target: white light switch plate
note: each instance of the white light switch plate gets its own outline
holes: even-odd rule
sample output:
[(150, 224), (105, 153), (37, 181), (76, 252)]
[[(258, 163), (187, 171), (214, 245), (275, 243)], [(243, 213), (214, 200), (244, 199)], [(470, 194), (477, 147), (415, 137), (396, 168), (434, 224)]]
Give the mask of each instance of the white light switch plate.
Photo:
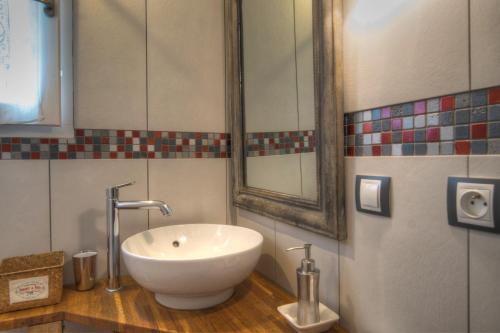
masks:
[(390, 188), (391, 178), (386, 176), (364, 175), (356, 175), (355, 184), (355, 194), (356, 210), (363, 213), (387, 217), (391, 217), (390, 202)]
[(379, 212), (381, 212), (380, 196), (381, 184), (381, 180), (371, 179), (362, 179), (360, 185), (360, 199), (361, 207), (364, 209)]

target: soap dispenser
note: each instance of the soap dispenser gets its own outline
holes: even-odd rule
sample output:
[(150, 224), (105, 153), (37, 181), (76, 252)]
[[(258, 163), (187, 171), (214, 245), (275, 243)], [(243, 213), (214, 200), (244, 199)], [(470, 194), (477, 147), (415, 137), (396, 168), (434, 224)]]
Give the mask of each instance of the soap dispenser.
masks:
[(315, 268), (315, 261), (311, 257), (311, 244), (305, 244), (301, 247), (293, 247), (286, 250), (287, 251), (305, 249), (305, 257), (301, 261), (301, 266), (297, 268), (296, 272), (297, 278), (298, 301), (297, 312), (297, 325), (307, 325), (319, 322), (320, 320), (319, 305), (319, 286), (320, 270)]

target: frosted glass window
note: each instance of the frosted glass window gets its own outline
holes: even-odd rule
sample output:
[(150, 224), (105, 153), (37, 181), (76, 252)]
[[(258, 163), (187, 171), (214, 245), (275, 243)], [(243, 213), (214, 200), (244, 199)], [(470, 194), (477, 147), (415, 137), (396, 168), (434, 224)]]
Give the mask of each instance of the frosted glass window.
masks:
[(32, 0), (0, 0), (0, 124), (12, 124), (40, 122), (43, 118), (41, 111), (42, 92), (41, 91), (43, 71), (42, 60), (42, 37), (41, 17), (44, 8)]

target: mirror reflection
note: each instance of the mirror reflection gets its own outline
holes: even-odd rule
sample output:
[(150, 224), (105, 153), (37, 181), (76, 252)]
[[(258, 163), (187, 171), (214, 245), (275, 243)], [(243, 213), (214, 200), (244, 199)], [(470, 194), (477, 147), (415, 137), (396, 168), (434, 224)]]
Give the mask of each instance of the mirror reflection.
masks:
[(313, 15), (312, 0), (241, 0), (242, 38), (242, 69), (243, 75), (242, 100), (244, 116), (245, 185), (252, 188), (261, 189), (297, 197), (314, 202), (318, 202), (318, 185), (317, 144), (314, 75), (313, 28)]

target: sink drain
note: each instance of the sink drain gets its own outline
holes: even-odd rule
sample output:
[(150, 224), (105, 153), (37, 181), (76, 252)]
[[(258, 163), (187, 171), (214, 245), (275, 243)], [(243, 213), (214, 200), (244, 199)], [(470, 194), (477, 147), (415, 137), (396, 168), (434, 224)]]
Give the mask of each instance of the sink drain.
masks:
[(177, 241), (175, 241), (172, 243), (173, 247), (177, 247), (175, 248), (179, 247), (180, 243)]

